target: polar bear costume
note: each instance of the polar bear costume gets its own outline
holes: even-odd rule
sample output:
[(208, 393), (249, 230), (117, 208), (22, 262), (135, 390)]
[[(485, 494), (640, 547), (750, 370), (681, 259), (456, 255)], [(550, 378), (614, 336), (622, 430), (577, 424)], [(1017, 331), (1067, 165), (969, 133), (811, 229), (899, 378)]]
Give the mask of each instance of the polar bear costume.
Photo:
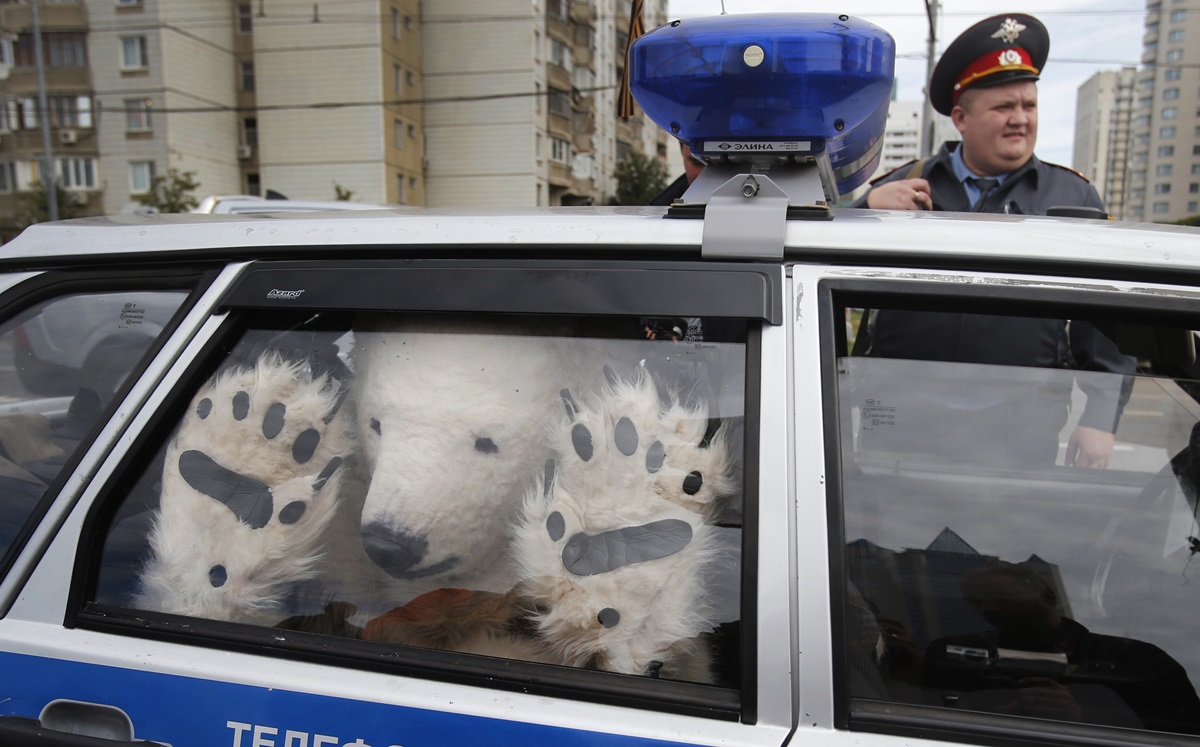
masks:
[(151, 534), (152, 553), (141, 576), (138, 607), (214, 619), (274, 625), (403, 643), (624, 672), (707, 680), (706, 665), (693, 644), (705, 625), (704, 567), (715, 559), (709, 524), (719, 502), (737, 493), (732, 448), (724, 428), (712, 428), (704, 407), (662, 403), (651, 376), (642, 369), (626, 379), (600, 375), (603, 346), (559, 339), (553, 327), (530, 334), (528, 324), (411, 316), (364, 317), (355, 324), (354, 383), (334, 381), (268, 352), (252, 366), (219, 374), (198, 391), (166, 451), (161, 506)]

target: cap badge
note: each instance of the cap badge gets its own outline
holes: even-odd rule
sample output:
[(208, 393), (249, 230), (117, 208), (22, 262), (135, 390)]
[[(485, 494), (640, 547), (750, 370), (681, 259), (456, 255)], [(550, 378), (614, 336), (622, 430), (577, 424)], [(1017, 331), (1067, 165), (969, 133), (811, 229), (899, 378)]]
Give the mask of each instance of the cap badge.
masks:
[(1019, 52), (1014, 49), (1007, 49), (1000, 53), (998, 60), (999, 65), (1003, 67), (1006, 66), (1021, 65), (1023, 61)]
[(1026, 29), (1025, 25), (1018, 23), (1014, 18), (1006, 18), (998, 30), (991, 35), (992, 38), (999, 38), (1008, 44), (1014, 43), (1018, 37), (1020, 33)]

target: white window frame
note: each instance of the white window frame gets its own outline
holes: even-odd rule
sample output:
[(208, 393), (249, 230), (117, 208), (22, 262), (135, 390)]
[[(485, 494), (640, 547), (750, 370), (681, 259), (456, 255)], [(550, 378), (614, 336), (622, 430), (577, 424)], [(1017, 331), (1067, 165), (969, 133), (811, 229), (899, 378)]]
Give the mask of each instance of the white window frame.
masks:
[[(124, 36), (119, 38), (119, 69), (123, 71), (133, 71), (144, 70), (148, 68), (148, 45), (146, 35)], [(130, 53), (138, 57), (134, 64), (130, 64)]]
[(155, 175), (154, 160), (129, 161), (129, 178), (130, 194), (140, 195), (149, 193), (151, 189)]
[[(152, 103), (149, 99), (143, 98), (139, 99), (124, 99), (125, 121), (125, 131), (133, 133), (147, 132), (152, 131), (151, 107)], [(134, 124), (135, 118), (140, 120), (140, 124)]]
[(570, 142), (566, 139), (552, 136), (550, 144), (550, 160), (557, 163), (561, 163), (565, 164), (570, 162), (570, 157), (571, 153)]
[(97, 189), (96, 171), (97, 173), (96, 158), (88, 156), (70, 157), (61, 157), (57, 159), (57, 178), (64, 189), (74, 191), (93, 190)]

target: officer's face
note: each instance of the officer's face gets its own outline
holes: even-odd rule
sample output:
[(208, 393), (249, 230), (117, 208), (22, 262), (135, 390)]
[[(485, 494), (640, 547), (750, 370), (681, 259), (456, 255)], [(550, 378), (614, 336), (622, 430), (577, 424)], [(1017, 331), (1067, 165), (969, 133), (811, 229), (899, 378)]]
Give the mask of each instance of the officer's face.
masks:
[(1007, 173), (1025, 164), (1033, 154), (1037, 132), (1037, 88), (1035, 82), (1026, 80), (990, 87), (965, 91), (951, 113), (952, 120), (962, 136), (964, 161), (971, 170), (983, 176)]

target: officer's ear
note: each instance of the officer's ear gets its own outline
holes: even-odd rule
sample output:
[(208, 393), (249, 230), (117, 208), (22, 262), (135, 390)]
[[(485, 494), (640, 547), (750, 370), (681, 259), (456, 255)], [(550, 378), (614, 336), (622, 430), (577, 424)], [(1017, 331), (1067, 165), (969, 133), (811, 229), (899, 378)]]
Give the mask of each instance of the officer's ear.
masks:
[(950, 114), (950, 117), (956, 129), (962, 134), (965, 130), (965, 117), (967, 112), (963, 105), (960, 103), (954, 106)]

